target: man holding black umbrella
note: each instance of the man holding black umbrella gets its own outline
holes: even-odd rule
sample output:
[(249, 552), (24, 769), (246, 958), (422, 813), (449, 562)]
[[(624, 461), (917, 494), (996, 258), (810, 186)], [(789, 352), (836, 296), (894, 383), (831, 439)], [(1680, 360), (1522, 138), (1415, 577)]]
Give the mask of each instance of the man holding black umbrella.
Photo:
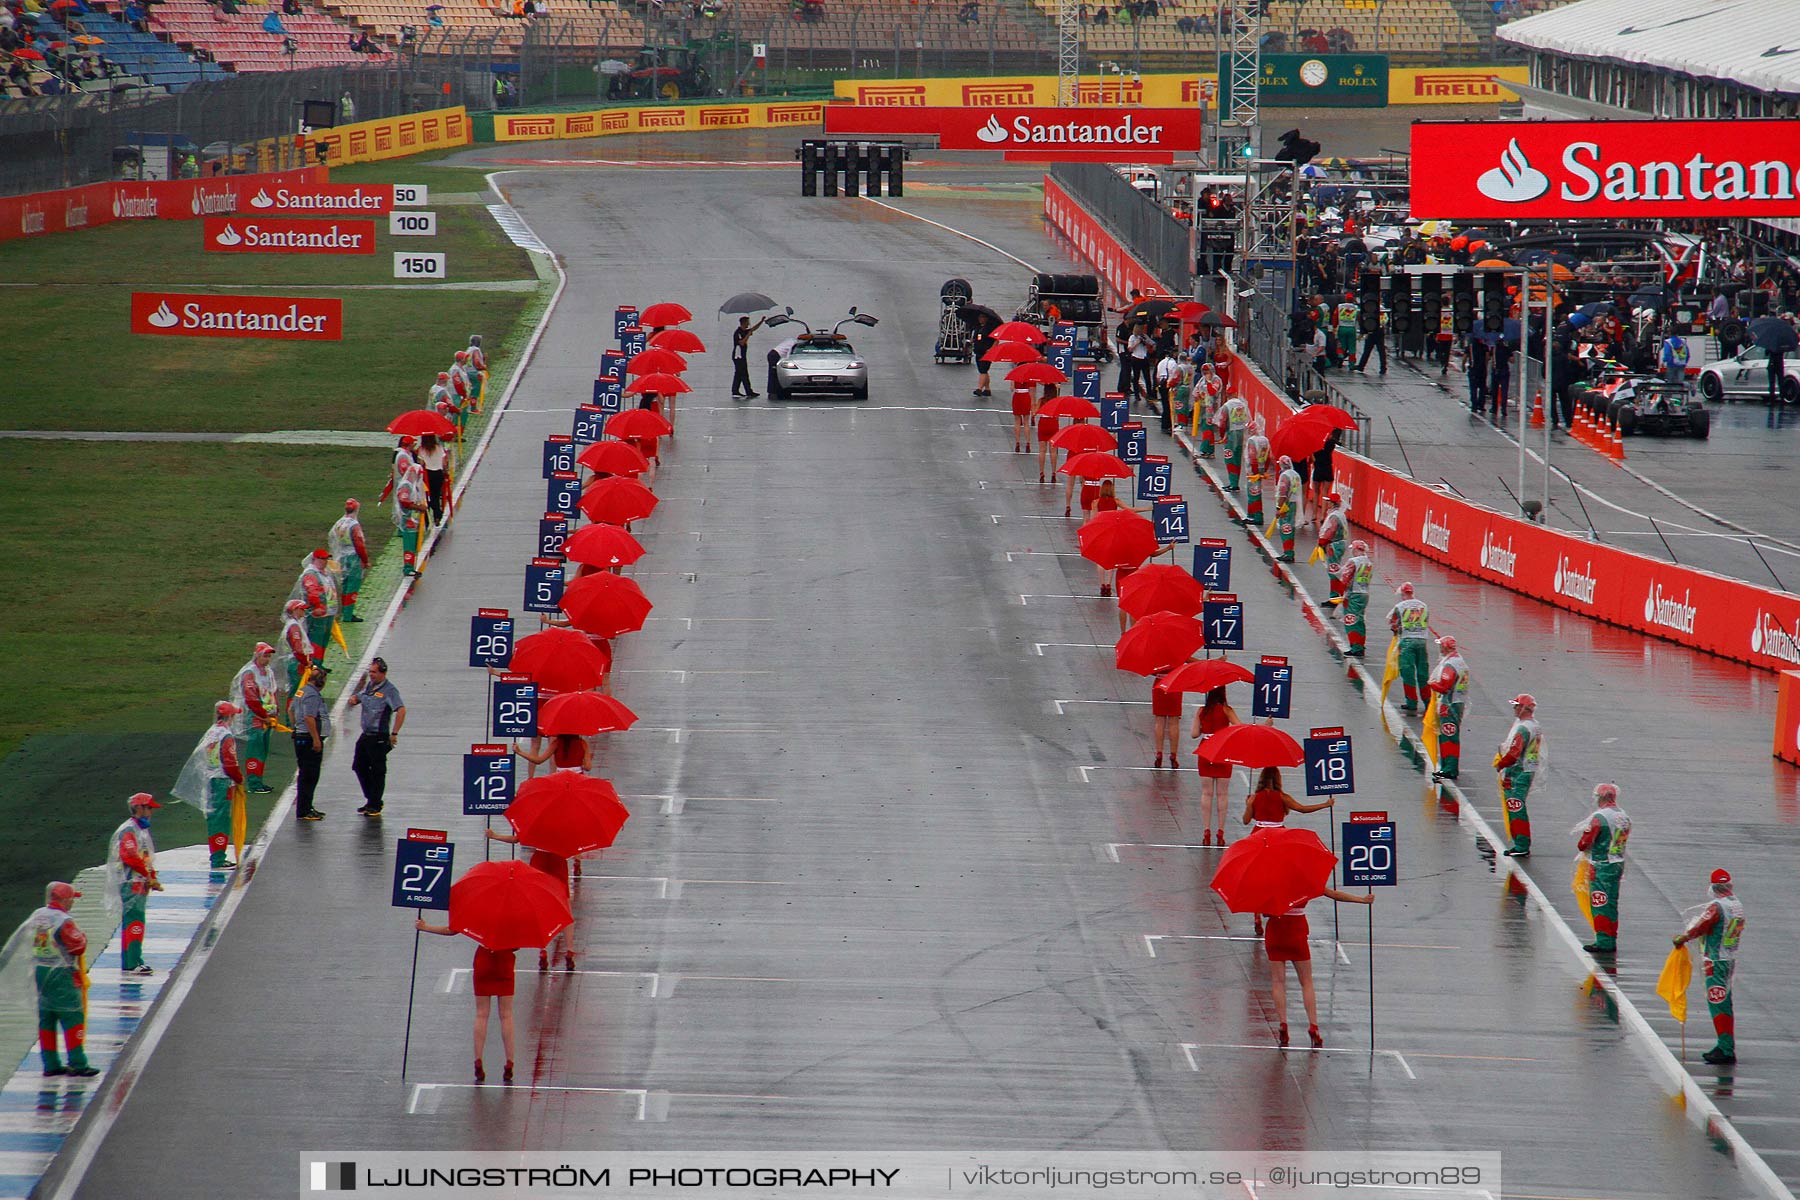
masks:
[(765, 319), (760, 319), (752, 326), (749, 316), (740, 316), (737, 328), (733, 331), (731, 357), (733, 372), (731, 388), (733, 397), (741, 395), (746, 398), (757, 398), (760, 394), (754, 391), (748, 368), (748, 348), (750, 336), (763, 326)]

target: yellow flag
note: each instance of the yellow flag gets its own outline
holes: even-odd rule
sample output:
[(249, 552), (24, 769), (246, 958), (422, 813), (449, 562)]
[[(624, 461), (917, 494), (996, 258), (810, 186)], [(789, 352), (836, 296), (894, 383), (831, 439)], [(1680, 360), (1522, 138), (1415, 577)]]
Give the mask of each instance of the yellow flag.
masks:
[(231, 806), (231, 835), (237, 859), (241, 860), (247, 825), (246, 802), (246, 793), (243, 784), (233, 784), (229, 790)]
[(331, 639), (349, 658), (349, 652), (339, 621), (334, 617), (331, 630)]
[(1583, 915), (1591, 929), (1594, 924), (1590, 893), (1594, 875), (1593, 866), (1590, 860), (1583, 856), (1577, 860), (1571, 886)]
[(1308, 561), (1309, 565), (1314, 565), (1325, 559), (1325, 552), (1323, 547), (1316, 545)]
[(1673, 947), (1664, 965), (1656, 986), (1656, 994), (1668, 1003), (1672, 1017), (1684, 1025), (1687, 1017), (1687, 992), (1693, 973), (1692, 959), (1686, 947)]
[(1393, 683), (1399, 678), (1398, 661), (1398, 635), (1391, 640), (1386, 657), (1380, 689), (1380, 699), (1385, 703), (1389, 691)]
[(76, 957), (75, 977), (81, 990), (82, 1006), (84, 1021), (88, 1011), (89, 978), (86, 965), (85, 952)]
[(1434, 770), (1439, 768), (1439, 708), (1437, 695), (1432, 693), (1427, 696), (1426, 707), (1422, 722), (1422, 740), (1425, 750)]
[(1503, 834), (1509, 845), (1513, 842), (1512, 821), (1506, 798), (1501, 776), (1497, 776), (1496, 780), (1499, 796), (1503, 830)]

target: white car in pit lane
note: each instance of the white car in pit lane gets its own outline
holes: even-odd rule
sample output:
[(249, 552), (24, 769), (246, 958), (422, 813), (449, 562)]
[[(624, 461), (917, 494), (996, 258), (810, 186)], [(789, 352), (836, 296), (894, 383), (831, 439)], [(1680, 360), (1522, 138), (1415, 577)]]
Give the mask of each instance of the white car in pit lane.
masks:
[[(1700, 395), (1709, 402), (1748, 397), (1763, 398), (1768, 395), (1768, 353), (1762, 346), (1750, 346), (1734, 357), (1709, 363), (1701, 370), (1698, 383)], [(1800, 402), (1800, 353), (1791, 353), (1785, 358), (1781, 397), (1789, 406)]]

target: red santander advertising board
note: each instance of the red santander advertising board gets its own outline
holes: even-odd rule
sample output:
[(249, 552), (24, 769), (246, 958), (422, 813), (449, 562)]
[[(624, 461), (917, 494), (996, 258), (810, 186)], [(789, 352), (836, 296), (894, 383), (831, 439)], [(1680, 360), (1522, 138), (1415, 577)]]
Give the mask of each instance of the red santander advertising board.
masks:
[(304, 215), (343, 215), (368, 216), (390, 213), (394, 207), (392, 184), (347, 185), (320, 183), (307, 183), (298, 185), (260, 187), (238, 206), (237, 211), (259, 214)]
[(1416, 122), (1411, 129), (1411, 205), (1414, 215), (1447, 219), (1726, 217), (1792, 215), (1800, 209), (1800, 121), (1786, 120), (1674, 121)]
[(248, 295), (133, 292), (131, 302), (131, 332), (147, 335), (330, 341), (342, 340), (342, 301), (334, 298)]
[(825, 106), (825, 130), (828, 135), (888, 136), (907, 135), (937, 135), (941, 150), (1021, 152), (1048, 155), (1063, 152), (1130, 162), (1146, 154), (1191, 153), (1200, 150), (1202, 136), (1199, 109), (1092, 107), (1068, 108), (1018, 107), (895, 107), (830, 104)]
[(278, 219), (238, 216), (218, 218), (210, 217), (204, 221), (203, 245), (206, 251), (230, 253), (262, 253), (353, 254), (370, 255), (375, 253), (376, 227), (372, 220)]

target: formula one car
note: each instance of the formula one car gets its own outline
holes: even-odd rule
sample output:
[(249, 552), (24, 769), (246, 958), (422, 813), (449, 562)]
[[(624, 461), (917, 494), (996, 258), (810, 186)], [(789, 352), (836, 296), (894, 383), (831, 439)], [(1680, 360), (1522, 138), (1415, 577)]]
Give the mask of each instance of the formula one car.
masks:
[(1619, 389), (1609, 407), (1608, 414), (1621, 433), (1650, 432), (1665, 434), (1683, 433), (1699, 439), (1707, 439), (1710, 429), (1710, 414), (1703, 403), (1688, 394), (1685, 387), (1658, 379), (1638, 377), (1630, 386)]

